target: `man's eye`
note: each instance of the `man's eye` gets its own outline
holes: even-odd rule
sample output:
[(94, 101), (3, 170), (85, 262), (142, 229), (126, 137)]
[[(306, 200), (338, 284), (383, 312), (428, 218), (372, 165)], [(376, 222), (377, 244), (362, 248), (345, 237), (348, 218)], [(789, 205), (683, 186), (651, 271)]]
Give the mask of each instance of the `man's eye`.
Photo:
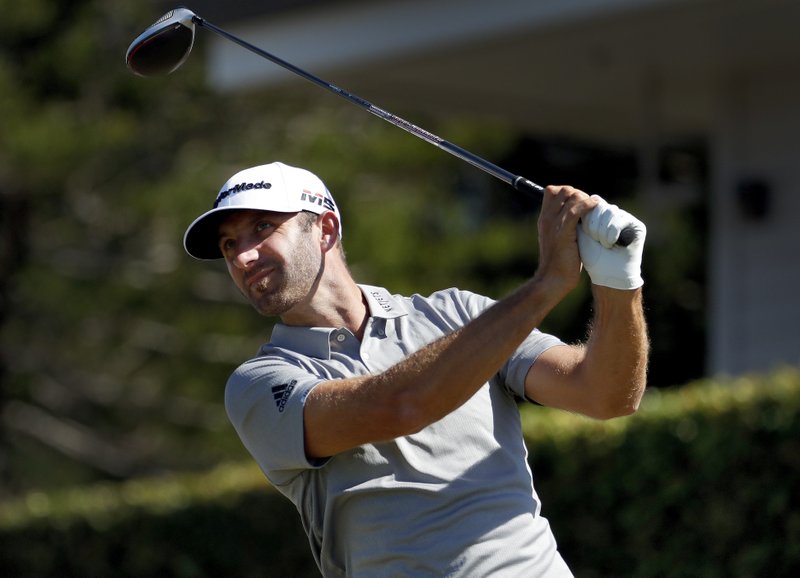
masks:
[(222, 242), (220, 246), (223, 251), (227, 251), (231, 250), (234, 246), (234, 240), (232, 239), (227, 239), (223, 241)]
[(260, 232), (267, 230), (272, 227), (272, 224), (268, 222), (259, 222), (256, 226), (256, 230)]

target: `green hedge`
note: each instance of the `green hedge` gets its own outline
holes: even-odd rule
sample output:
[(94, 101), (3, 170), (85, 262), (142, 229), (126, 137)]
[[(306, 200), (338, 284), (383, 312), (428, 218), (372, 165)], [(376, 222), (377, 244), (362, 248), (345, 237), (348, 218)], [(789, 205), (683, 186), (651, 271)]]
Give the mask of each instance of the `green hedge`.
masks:
[[(522, 411), (538, 490), (564, 556), (578, 576), (795, 576), (800, 569), (800, 379), (798, 370), (787, 370), (765, 377), (744, 378), (725, 383), (703, 382), (664, 392), (649, 392), (640, 411), (630, 418), (599, 422), (531, 406)], [(0, 505), (0, 576), (318, 576), (294, 507), (269, 487), (253, 464), (227, 464), (207, 473), (100, 485), (49, 494), (37, 493)]]
[(114, 484), (105, 484), (50, 494), (34, 493), (17, 502), (0, 505), (0, 576), (320, 576), (312, 559), (294, 506), (269, 487), (258, 468), (249, 464), (224, 464), (204, 475), (184, 475)]
[(728, 383), (702, 382), (664, 393), (648, 392), (641, 410), (633, 416), (608, 422), (593, 422), (572, 416), (526, 413), (526, 430), (533, 456), (535, 483), (543, 502), (543, 514), (551, 520), (562, 554), (578, 576), (796, 576), (800, 570), (800, 372), (787, 369), (767, 377), (742, 378)]

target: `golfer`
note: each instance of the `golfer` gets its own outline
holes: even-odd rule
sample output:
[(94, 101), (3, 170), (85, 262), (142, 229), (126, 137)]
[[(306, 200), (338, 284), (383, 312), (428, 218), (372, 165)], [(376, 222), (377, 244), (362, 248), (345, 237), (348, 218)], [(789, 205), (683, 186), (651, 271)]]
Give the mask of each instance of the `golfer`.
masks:
[[(232, 280), (260, 314), (278, 317), (269, 342), (231, 374), (225, 393), (226, 410), (242, 441), (273, 485), (296, 505), (320, 571), (325, 577), (440, 576), (487, 577), (570, 576), (534, 489), (517, 406), (520, 399), (605, 420), (635, 412), (645, 389), (648, 344), (642, 308), (640, 265), (646, 227), (636, 218), (599, 198), (567, 186), (547, 186), (538, 222), (540, 256), (535, 274), (499, 302), (461, 289), (446, 289), (427, 296), (401, 296), (381, 287), (356, 284), (348, 268), (342, 246), (342, 219), (328, 188), (313, 173), (277, 162), (240, 171), (222, 187), (212, 208), (189, 225), (183, 242), (188, 253), (199, 259), (224, 258)], [(586, 343), (574, 346), (536, 330), (544, 318), (578, 283), (584, 267), (592, 280), (594, 316)], [(625, 248), (613, 244), (621, 229), (632, 226), (638, 239)]]

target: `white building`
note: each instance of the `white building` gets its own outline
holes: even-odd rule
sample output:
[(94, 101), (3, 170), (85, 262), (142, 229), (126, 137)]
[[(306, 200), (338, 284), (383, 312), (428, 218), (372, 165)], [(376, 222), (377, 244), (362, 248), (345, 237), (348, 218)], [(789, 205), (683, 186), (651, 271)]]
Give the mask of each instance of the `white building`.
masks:
[[(800, 261), (794, 252), (800, 248), (800, 146), (800, 0), (459, 0), (275, 1), (225, 3), (196, 1), (192, 7), (203, 17), (287, 60), (391, 111), (394, 104), (431, 113), (456, 112), (500, 118), (533, 134), (556, 135), (596, 142), (633, 144), (638, 148), (643, 177), (638, 191), (655, 207), (682, 196), (658, 179), (657, 156), (662, 143), (698, 134), (707, 142), (711, 176), (707, 368), (709, 374), (766, 370), (782, 364), (800, 365)], [(212, 82), (225, 88), (303, 81), (225, 41), (207, 34)]]

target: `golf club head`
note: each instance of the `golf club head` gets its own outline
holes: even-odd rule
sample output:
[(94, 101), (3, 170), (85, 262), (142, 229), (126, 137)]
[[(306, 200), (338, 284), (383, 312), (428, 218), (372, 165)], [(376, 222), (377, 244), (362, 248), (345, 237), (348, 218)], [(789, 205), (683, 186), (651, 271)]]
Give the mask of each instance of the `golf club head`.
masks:
[(195, 34), (195, 20), (196, 16), (192, 11), (185, 8), (177, 8), (167, 13), (136, 38), (129, 47), (126, 54), (126, 62), (131, 71), (138, 75), (146, 77), (151, 76), (166, 75), (178, 68), (187, 58), (192, 48)]

